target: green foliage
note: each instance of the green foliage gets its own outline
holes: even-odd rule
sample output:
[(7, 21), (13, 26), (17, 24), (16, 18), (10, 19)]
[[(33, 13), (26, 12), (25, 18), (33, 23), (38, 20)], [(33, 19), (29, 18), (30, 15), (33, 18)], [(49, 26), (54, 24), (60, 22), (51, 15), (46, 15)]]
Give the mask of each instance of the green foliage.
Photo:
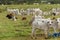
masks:
[(60, 0), (0, 0), (0, 4), (24, 4), (25, 3), (30, 4), (37, 3), (41, 3), (43, 1), (47, 1), (46, 5), (49, 1), (51, 4), (56, 4), (60, 3)]

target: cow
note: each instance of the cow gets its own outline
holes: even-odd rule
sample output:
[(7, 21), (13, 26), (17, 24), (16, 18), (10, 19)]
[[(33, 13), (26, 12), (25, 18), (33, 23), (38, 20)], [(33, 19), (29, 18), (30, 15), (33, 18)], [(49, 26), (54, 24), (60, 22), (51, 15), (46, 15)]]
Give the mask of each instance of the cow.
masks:
[(32, 25), (32, 35), (31, 33), (32, 37), (35, 37), (36, 39), (35, 31), (36, 29), (40, 29), (44, 31), (45, 35), (45, 37), (46, 39), (48, 34), (49, 30), (48, 32), (49, 28), (49, 25), (51, 25), (51, 22), (50, 18), (46, 19), (45, 19), (40, 16), (36, 15), (37, 16), (33, 17), (31, 23), (30, 21), (30, 25)]
[(43, 13), (41, 9), (37, 8), (28, 8), (26, 11), (26, 12), (28, 15), (32, 14), (33, 15), (37, 13), (40, 15), (44, 14)]
[(53, 20), (51, 20), (51, 25), (50, 28), (51, 26), (54, 30), (54, 33), (57, 33), (57, 29), (60, 33), (60, 18), (56, 18)]
[(57, 27), (60, 32), (60, 18), (57, 18), (56, 20), (58, 24), (58, 27)]
[(60, 8), (54, 8), (52, 9), (52, 13), (55, 17), (55, 15), (59, 15), (60, 13)]
[(41, 16), (37, 14), (38, 15), (32, 16), (31, 22), (30, 20), (29, 24), (30, 24), (35, 20), (39, 20), (45, 17), (43, 16)]
[(45, 38), (49, 37), (47, 36), (49, 32), (49, 25), (51, 25), (50, 22), (52, 20), (48, 19), (42, 19), (38, 21), (34, 20), (32, 23), (32, 37), (35, 37), (36, 39), (35, 31), (36, 29), (40, 29), (44, 31), (45, 37)]
[(43, 11), (41, 9), (37, 8), (34, 9), (36, 15), (37, 12), (39, 15), (43, 15)]
[(17, 17), (14, 17), (16, 16), (12, 13), (9, 14), (8, 13), (6, 17), (9, 19), (13, 19), (12, 20), (16, 21)]
[(7, 12), (9, 13), (13, 13), (12, 12), (17, 15), (19, 15), (20, 14), (19, 9), (13, 9), (7, 8)]
[(23, 9), (24, 8), (20, 9), (20, 15), (28, 15), (28, 11)]

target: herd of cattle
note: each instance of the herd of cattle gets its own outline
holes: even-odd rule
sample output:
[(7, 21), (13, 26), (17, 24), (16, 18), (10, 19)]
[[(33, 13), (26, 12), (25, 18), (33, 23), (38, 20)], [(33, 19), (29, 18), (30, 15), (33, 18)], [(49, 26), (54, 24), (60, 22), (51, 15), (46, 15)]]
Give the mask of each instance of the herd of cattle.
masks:
[(39, 8), (29, 8), (25, 10), (23, 8), (19, 10), (20, 9), (15, 9), (7, 8), (7, 12), (10, 13), (6, 15), (9, 15), (11, 14), (11, 17), (10, 16), (7, 18), (11, 18), (12, 16), (15, 22), (16, 20), (15, 15), (32, 15), (30, 14), (35, 15), (37, 12), (40, 16), (45, 15), (49, 15), (53, 14), (58, 15), (60, 14), (60, 8), (54, 8), (49, 11), (43, 11)]
[(7, 12), (9, 12), (9, 14), (7, 14), (6, 18), (7, 16), (10, 20), (12, 18), (15, 22), (17, 18), (16, 19), (15, 15), (24, 15), (22, 16), (27, 15), (31, 15), (29, 14), (36, 15), (32, 17), (32, 19), (29, 24), (32, 24), (32, 37), (35, 36), (36, 38), (35, 33), (35, 29), (38, 29), (36, 28), (43, 30), (46, 38), (49, 32), (50, 27), (52, 27), (53, 28), (55, 33), (57, 32), (56, 29), (59, 29), (60, 31), (60, 18), (59, 18), (54, 19), (53, 17), (53, 21), (51, 18), (46, 19), (41, 15), (47, 15), (47, 16), (51, 14), (53, 14), (55, 17), (55, 15), (59, 15), (60, 13), (60, 8), (53, 8), (51, 11), (47, 12), (43, 12), (41, 9), (37, 8), (29, 8), (25, 10), (23, 9), (22, 8), (19, 12), (19, 9), (7, 9)]

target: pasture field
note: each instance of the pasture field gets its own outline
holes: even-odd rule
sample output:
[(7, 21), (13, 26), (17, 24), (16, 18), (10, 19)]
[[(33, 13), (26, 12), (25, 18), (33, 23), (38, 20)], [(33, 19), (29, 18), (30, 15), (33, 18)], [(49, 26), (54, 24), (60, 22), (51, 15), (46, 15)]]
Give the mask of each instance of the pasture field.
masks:
[[(19, 15), (17, 16), (18, 18), (16, 22), (8, 19), (6, 17), (7, 13), (8, 14), (6, 10), (6, 7), (11, 8), (17, 8), (21, 9), (21, 8), (25, 9), (30, 8), (39, 8), (43, 10), (44, 11), (48, 11), (52, 9), (52, 8), (56, 8), (59, 7), (60, 9), (60, 4), (49, 4), (51, 5), (45, 4), (40, 4), (38, 5), (3, 5), (5, 6), (0, 5), (0, 40), (41, 40), (39, 39), (44, 40), (45, 40), (43, 36), (42, 37), (40, 36), (36, 36), (39, 38), (35, 39), (31, 39), (31, 35), (30, 37), (31, 33), (31, 28), (32, 26), (28, 24), (31, 19), (32, 16), (30, 15), (31, 16), (27, 16), (26, 15), (27, 19), (23, 21), (22, 19), (21, 21), (22, 18), (23, 17)], [(58, 38), (51, 38), (47, 40), (60, 40), (59, 36)], [(38, 29), (36, 34), (42, 34), (43, 32), (44, 31), (40, 31)], [(52, 16), (48, 15), (50, 16), (45, 16), (45, 18), (49, 18), (48, 17), (52, 18)], [(54, 29), (50, 30), (52, 34), (53, 30)], [(60, 17), (60, 15), (56, 16), (57, 17), (55, 18)]]

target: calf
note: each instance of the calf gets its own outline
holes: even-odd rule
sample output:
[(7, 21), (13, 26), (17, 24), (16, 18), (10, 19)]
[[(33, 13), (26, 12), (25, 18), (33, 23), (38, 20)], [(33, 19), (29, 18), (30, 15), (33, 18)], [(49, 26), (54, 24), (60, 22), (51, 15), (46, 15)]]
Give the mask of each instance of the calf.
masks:
[(13, 19), (12, 20), (16, 21), (17, 17), (15, 17), (15, 15), (11, 13), (12, 14), (7, 14), (7, 16), (5, 16), (9, 19)]
[(58, 22), (56, 20), (52, 20), (51, 22), (51, 26), (49, 27), (52, 27), (55, 33), (58, 32), (56, 30), (58, 27)]
[(50, 21), (52, 20), (48, 19), (40, 19), (39, 21), (35, 20), (32, 22), (32, 37), (34, 37), (34, 35), (36, 39), (35, 31), (36, 29), (40, 29), (44, 31), (45, 35), (45, 38), (49, 37), (47, 35), (49, 31), (49, 29)]

